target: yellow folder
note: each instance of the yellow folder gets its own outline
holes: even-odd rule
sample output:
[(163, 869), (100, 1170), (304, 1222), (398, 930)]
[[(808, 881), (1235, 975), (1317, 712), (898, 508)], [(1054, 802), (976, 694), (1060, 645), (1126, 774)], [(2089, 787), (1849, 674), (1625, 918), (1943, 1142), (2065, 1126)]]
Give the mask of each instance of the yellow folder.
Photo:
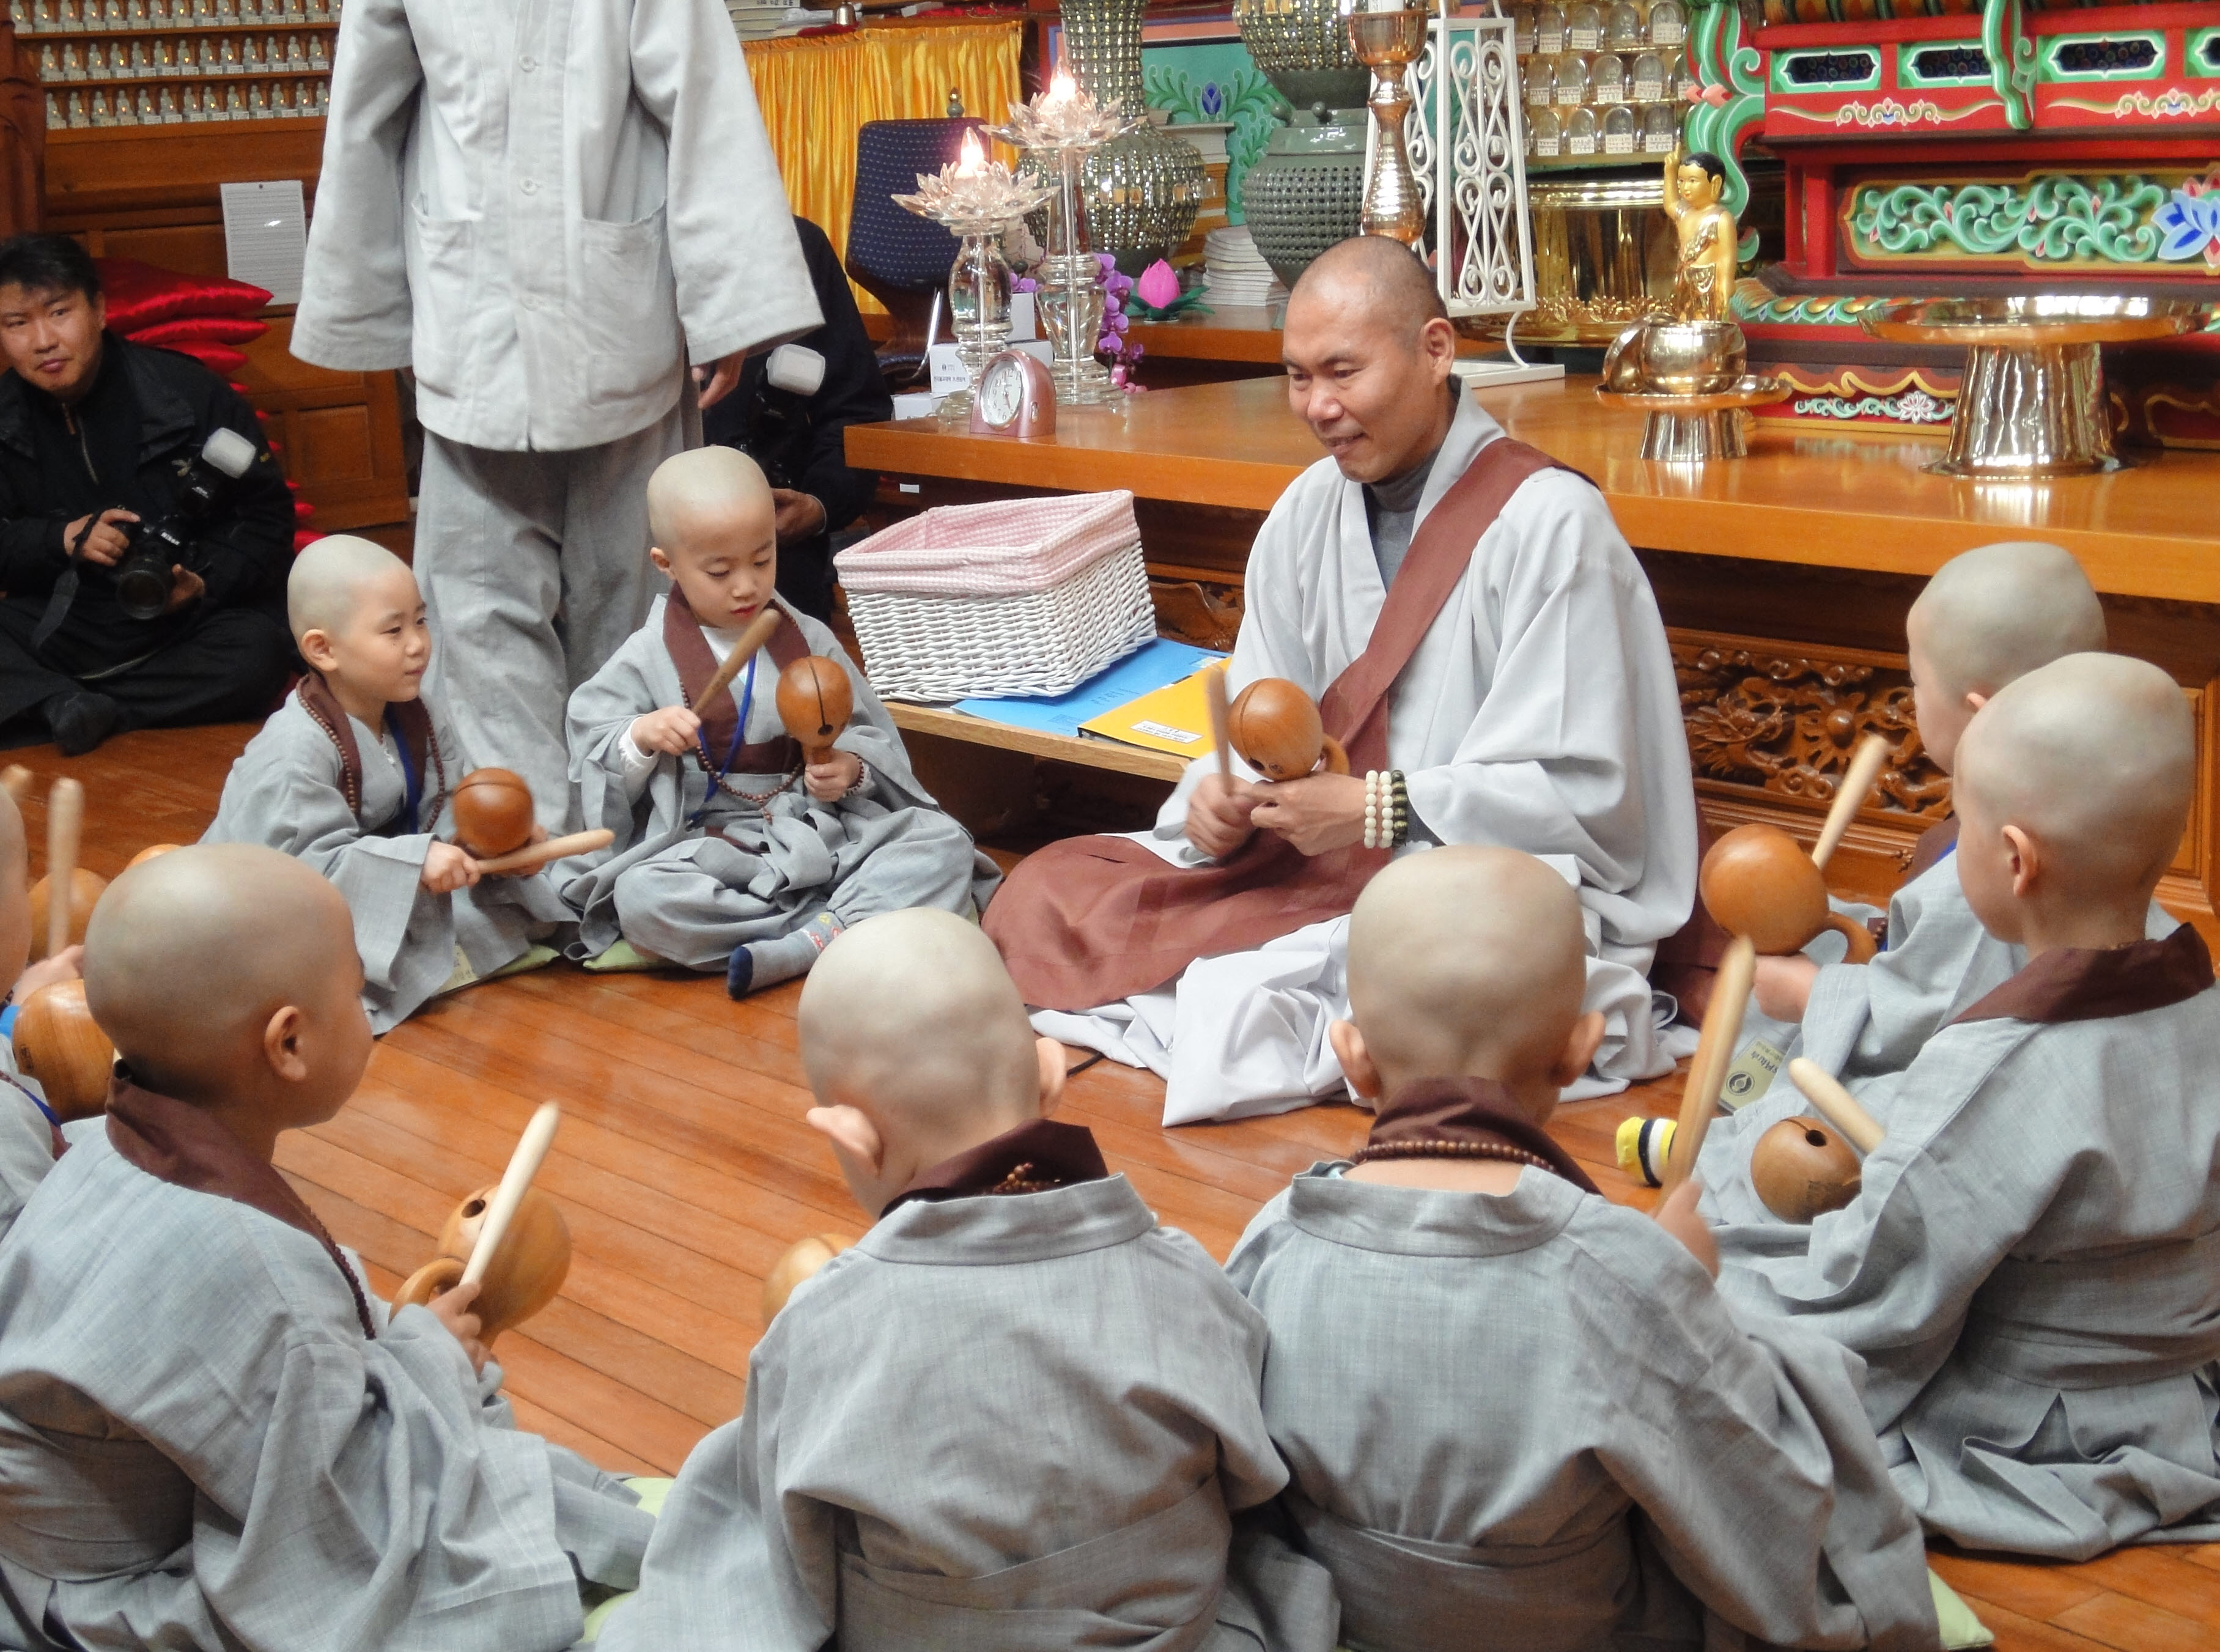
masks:
[(1179, 681), (1138, 697), (1080, 725), (1082, 732), (1117, 741), (1190, 758), (1209, 753), (1213, 749), (1200, 670)]

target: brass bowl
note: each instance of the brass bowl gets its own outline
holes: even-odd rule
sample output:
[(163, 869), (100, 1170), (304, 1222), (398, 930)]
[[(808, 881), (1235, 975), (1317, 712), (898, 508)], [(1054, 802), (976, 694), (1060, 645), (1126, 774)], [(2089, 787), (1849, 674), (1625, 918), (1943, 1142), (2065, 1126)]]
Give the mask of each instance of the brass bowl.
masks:
[(2084, 294), (2036, 294), (2009, 296), (1888, 301), (1867, 307), (1858, 316), (1862, 327), (1872, 336), (1889, 341), (2016, 347), (2123, 342), (2174, 336), (2203, 324), (2208, 307), (2204, 302), (2142, 296)]
[(1645, 392), (1684, 396), (1712, 395), (1733, 389), (1747, 372), (1747, 341), (1739, 326), (1730, 321), (1654, 321), (1638, 324), (1614, 348), (1619, 376), (1606, 375), (1614, 389), (1621, 388), (1618, 379), (1630, 368), (1637, 388)]

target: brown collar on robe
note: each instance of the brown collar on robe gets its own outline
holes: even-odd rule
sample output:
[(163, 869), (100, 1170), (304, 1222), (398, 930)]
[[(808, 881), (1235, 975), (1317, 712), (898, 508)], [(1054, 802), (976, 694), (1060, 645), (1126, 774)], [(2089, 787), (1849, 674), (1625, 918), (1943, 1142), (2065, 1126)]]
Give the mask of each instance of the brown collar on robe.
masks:
[(1544, 1130), (1521, 1116), (1508, 1089), (1498, 1081), (1470, 1077), (1425, 1079), (1406, 1084), (1381, 1101), (1365, 1145), (1355, 1156), (1357, 1163), (1427, 1157), (1502, 1160), (1550, 1170), (1588, 1194), (1599, 1191), (1587, 1174)]
[[(677, 672), (687, 706), (695, 711), (702, 723), (697, 742), (710, 771), (739, 774), (783, 774), (798, 765), (800, 748), (789, 736), (739, 747), (727, 764), (723, 760), (739, 730), (739, 707), (731, 693), (720, 694), (710, 706), (701, 704), (702, 694), (720, 664), (682, 590), (674, 584), (668, 594), (663, 626), (664, 641)], [(790, 612), (766, 644), (779, 672), (808, 652), (798, 624)], [(757, 685), (760, 695), (775, 695), (776, 678)]]
[(1906, 872), (1906, 881), (1920, 876), (1955, 848), (1960, 831), (1960, 820), (1954, 814), (1924, 831), (1915, 842)]
[(2144, 940), (2117, 949), (2060, 949), (2044, 952), (1955, 1019), (1961, 1022), (2004, 1018), (2036, 1023), (2058, 1023), (2129, 1016), (2182, 1002), (2214, 985), (2212, 959), (2199, 933), (2185, 923), (2162, 940)]
[(1083, 1127), (1037, 1119), (925, 1169), (883, 1209), (882, 1218), (911, 1200), (937, 1201), (965, 1197), (1028, 1194), (1109, 1177), (1110, 1173), (1090, 1131)]
[(196, 1107), (140, 1087), (120, 1065), (112, 1081), (107, 1107), (107, 1133), (118, 1155), (145, 1173), (173, 1185), (246, 1205), (318, 1240), (346, 1281), (365, 1337), (375, 1339), (376, 1332), (361, 1284), (321, 1223), (273, 1165), (253, 1156), (223, 1125)]
[[(448, 795), (444, 763), (428, 712), (421, 701), (388, 702), (384, 715), (405, 745), (418, 778), (420, 803), (415, 821), (396, 815), (392, 821), (364, 824), (366, 830), (396, 835), (383, 829), (396, 828), (400, 835), (433, 830)], [(334, 744), (341, 760), (341, 790), (350, 809), (360, 820), (363, 805), (363, 765), (351, 720), (321, 673), (311, 671), (302, 678), (296, 691), (302, 707)]]

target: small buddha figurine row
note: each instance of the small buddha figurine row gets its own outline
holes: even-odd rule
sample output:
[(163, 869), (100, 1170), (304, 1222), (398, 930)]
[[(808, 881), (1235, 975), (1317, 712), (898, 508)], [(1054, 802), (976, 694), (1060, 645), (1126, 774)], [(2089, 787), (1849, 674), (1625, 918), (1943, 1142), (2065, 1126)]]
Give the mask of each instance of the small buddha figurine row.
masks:
[(127, 33), (187, 28), (237, 28), (243, 25), (330, 23), (338, 18), (342, 0), (9, 0), (9, 16), (17, 34), (113, 32)]
[(1538, 5), (1516, 4), (1510, 8), (1516, 52), (1521, 56), (1555, 56), (1564, 53), (1637, 52), (1648, 47), (1677, 53), (1687, 37), (1687, 12), (1682, 0), (1651, 0), (1646, 7), (1633, 0), (1611, 0), (1602, 6), (1586, 0), (1568, 6), (1545, 0)]
[(48, 129), (149, 126), (208, 122), (322, 117), (328, 113), (328, 82), (305, 78), (240, 84), (129, 88), (97, 88), (47, 93), (46, 124)]
[(331, 66), (332, 38), (326, 34), (302, 31), (264, 36), (206, 35), (140, 37), (128, 41), (47, 43), (41, 49), (40, 81), (49, 85), (82, 81), (102, 82), (259, 73), (325, 73)]
[(1643, 50), (1628, 59), (1611, 51), (1522, 59), (1520, 68), (1525, 101), (1530, 108), (1681, 102), (1689, 75), (1684, 59), (1674, 52)]
[(1525, 124), (1527, 154), (1537, 159), (1670, 153), (1681, 137), (1681, 116), (1677, 106), (1659, 103), (1639, 109), (1622, 103), (1602, 110), (1584, 106), (1562, 113), (1547, 107), (1529, 110)]

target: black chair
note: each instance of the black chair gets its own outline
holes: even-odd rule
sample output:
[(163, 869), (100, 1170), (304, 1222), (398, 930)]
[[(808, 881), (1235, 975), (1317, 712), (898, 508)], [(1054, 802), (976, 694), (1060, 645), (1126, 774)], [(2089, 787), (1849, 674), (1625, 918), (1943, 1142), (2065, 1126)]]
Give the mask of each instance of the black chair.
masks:
[(960, 246), (956, 236), (939, 223), (894, 203), (892, 195), (914, 193), (918, 174), (938, 172), (945, 164), (958, 159), (963, 134), (982, 125), (972, 118), (870, 121), (858, 128), (855, 188), (845, 265), (851, 279), (885, 306), (894, 321), (894, 333), (876, 352), (890, 390), (920, 377), (926, 356), (927, 329), (936, 296), (942, 293)]

